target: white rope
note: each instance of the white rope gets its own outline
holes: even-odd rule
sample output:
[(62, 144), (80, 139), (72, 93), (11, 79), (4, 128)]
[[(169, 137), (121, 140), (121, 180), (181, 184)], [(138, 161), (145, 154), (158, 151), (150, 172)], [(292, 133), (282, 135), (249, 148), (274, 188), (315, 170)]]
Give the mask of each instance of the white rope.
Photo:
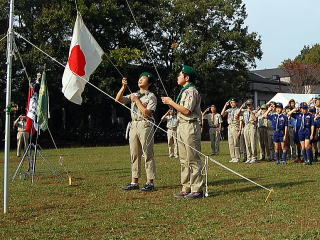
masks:
[[(118, 68), (109, 57), (105, 52), (104, 53), (108, 60), (113, 66), (115, 68), (122, 78), (126, 78), (124, 76)], [(127, 84), (127, 88), (132, 95), (132, 92), (129, 86)], [(110, 50), (109, 51), (110, 53)]]
[[(271, 192), (272, 190), (262, 185), (257, 183), (250, 179), (242, 175), (227, 167), (219, 162), (204, 154), (198, 150), (184, 142), (174, 136), (175, 139), (183, 144), (193, 150), (200, 155), (204, 157), (206, 157), (212, 162), (221, 167), (246, 180), (257, 186), (261, 187), (261, 188)], [(73, 74), (77, 75), (78, 77), (94, 88), (108, 97), (121, 105), (125, 108), (131, 111), (132, 111), (130, 108), (122, 103), (118, 101), (112, 96), (96, 86), (82, 77), (73, 72)], [(24, 40), (44, 54), (49, 58), (64, 68), (66, 67), (61, 63), (51, 56), (32, 43), (28, 40), (23, 37), (19, 34), (15, 33), (16, 34)], [(145, 117), (144, 120), (150, 123), (158, 129), (164, 132), (165, 133), (167, 133), (167, 131), (160, 127), (157, 127), (157, 125)], [(139, 114), (138, 113), (133, 111), (135, 114)]]
[(14, 48), (16, 51), (18, 55), (18, 57), (20, 61), (23, 68), (23, 72), (24, 71), (27, 78), (29, 84), (29, 88), (31, 88), (31, 82), (29, 78), (29, 76), (26, 70), (26, 68), (21, 56), (17, 45), (16, 46), (15, 38), (13, 38), (14, 42)]
[(5, 36), (0, 39), (0, 42), (4, 40), (7, 36), (7, 33)]
[[(154, 61), (150, 53), (150, 51), (147, 45), (145, 40), (143, 39), (145, 38), (142, 38), (144, 45), (147, 51), (147, 53), (150, 59), (151, 60), (156, 72), (161, 83), (167, 97), (169, 96), (167, 91), (165, 87), (161, 77), (156, 66)], [(138, 29), (139, 28), (140, 28), (137, 22), (130, 5), (128, 1), (129, 0), (126, 0), (126, 2), (127, 4), (134, 21)]]

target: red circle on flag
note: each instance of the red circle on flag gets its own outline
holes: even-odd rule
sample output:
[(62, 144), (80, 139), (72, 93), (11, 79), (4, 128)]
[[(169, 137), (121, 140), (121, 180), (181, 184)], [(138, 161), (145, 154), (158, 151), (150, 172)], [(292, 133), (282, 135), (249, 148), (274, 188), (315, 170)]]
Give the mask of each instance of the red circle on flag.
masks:
[(72, 48), (71, 52), (68, 63), (69, 63), (69, 66), (70, 70), (80, 76), (84, 76), (85, 74), (85, 69), (86, 61), (85, 56), (79, 45), (76, 45)]

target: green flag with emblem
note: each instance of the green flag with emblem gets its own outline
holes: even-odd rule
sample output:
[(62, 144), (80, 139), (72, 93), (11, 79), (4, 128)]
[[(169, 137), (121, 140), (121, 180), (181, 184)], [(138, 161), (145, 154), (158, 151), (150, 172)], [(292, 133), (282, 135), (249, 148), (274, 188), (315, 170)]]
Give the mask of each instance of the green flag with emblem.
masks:
[(44, 71), (42, 75), (39, 93), (37, 109), (37, 122), (39, 126), (40, 129), (44, 131), (48, 129), (48, 119), (50, 118), (49, 109), (49, 97), (46, 79), (46, 72)]

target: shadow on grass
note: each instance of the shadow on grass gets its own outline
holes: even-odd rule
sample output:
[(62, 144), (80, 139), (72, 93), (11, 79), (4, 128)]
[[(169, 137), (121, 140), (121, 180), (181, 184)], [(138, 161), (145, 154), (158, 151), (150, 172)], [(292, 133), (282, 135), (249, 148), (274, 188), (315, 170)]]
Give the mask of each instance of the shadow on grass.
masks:
[[(221, 195), (225, 195), (233, 193), (241, 193), (255, 191), (261, 188), (258, 186), (253, 185), (253, 186), (248, 187), (239, 189), (225, 190), (213, 191), (209, 193), (209, 197), (213, 197)], [(264, 185), (264, 187), (271, 189), (273, 189), (272, 188), (276, 190), (280, 188), (287, 188), (285, 187), (300, 185), (313, 182), (317, 182), (314, 180), (305, 180), (307, 181), (288, 182), (284, 182), (272, 184)], [(234, 182), (242, 182), (246, 180), (239, 180)]]
[[(226, 179), (214, 181), (208, 182), (208, 184), (209, 186), (224, 185), (237, 183), (248, 182), (247, 180), (238, 178), (233, 178), (235, 179)], [(255, 181), (260, 178), (251, 178), (251, 180)]]
[(181, 184), (178, 184), (174, 185), (170, 185), (157, 187), (158, 190), (173, 189), (179, 189), (183, 186)]

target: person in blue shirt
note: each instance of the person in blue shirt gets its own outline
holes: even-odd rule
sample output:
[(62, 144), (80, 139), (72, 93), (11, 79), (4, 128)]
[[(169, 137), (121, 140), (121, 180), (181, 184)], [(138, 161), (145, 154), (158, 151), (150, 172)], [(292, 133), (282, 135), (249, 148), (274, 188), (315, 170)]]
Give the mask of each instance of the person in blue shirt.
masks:
[[(264, 114), (263, 117), (266, 118), (271, 121), (273, 130), (274, 131), (273, 140), (275, 146), (275, 150), (276, 162), (278, 165), (280, 162), (280, 149), (282, 149), (283, 153), (283, 165), (285, 165), (286, 164), (287, 154), (286, 140), (288, 135), (288, 120), (287, 116), (283, 113), (282, 114), (283, 108), (283, 107), (282, 103), (276, 103), (275, 105), (271, 105), (268, 109)], [(271, 114), (268, 114), (273, 111), (275, 107), (276, 112)]]
[(312, 164), (313, 158), (312, 147), (311, 140), (313, 140), (315, 127), (314, 124), (314, 118), (312, 114), (308, 112), (308, 104), (304, 102), (303, 101), (300, 105), (300, 111), (302, 112), (297, 112), (299, 108), (296, 108), (289, 112), (289, 115), (296, 119), (297, 121), (297, 125), (298, 135), (304, 160), (304, 163), (309, 165)]
[[(296, 160), (297, 158), (297, 146), (295, 140), (295, 131), (296, 119), (293, 118), (287, 115), (288, 118), (288, 137), (286, 143), (288, 149), (288, 153), (290, 156), (291, 160)], [(289, 105), (288, 104), (285, 108), (286, 114), (292, 110), (293, 108)]]
[(320, 122), (320, 118), (318, 117), (316, 117), (316, 108), (314, 107), (310, 108), (309, 109), (309, 113), (311, 113), (313, 115), (314, 119), (315, 130), (314, 131), (314, 137), (312, 141), (311, 141), (313, 149), (314, 149), (314, 155), (313, 162), (317, 162), (318, 160), (318, 148), (319, 134)]

